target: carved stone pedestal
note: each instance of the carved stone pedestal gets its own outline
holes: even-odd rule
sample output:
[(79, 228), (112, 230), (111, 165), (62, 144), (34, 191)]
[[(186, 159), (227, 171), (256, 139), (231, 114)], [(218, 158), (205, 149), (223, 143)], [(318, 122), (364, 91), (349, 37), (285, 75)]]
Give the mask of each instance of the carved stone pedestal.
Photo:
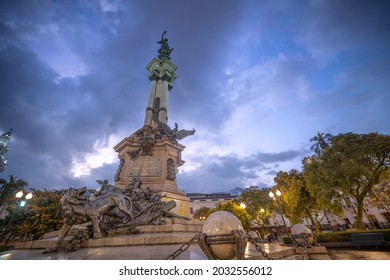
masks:
[(115, 151), (119, 153), (118, 156), (121, 162), (120, 167), (115, 177), (116, 185), (119, 187), (124, 188), (132, 182), (136, 178), (142, 182), (142, 188), (154, 190), (159, 194), (163, 196), (164, 201), (175, 200), (177, 206), (171, 212), (182, 216), (189, 217), (189, 199), (182, 190), (177, 187), (176, 176), (178, 169), (184, 162), (181, 158), (181, 153), (185, 147), (171, 139), (161, 131), (159, 127), (153, 129), (149, 126), (145, 126), (129, 137), (124, 139), (114, 147)]

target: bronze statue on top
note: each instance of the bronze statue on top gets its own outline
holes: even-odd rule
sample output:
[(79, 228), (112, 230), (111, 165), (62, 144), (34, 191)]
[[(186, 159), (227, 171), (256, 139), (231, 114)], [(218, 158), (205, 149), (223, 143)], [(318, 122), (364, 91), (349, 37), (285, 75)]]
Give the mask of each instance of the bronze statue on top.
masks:
[(157, 43), (161, 45), (160, 49), (158, 51), (159, 55), (158, 56), (159, 59), (165, 59), (163, 58), (170, 59), (171, 59), (170, 55), (173, 50), (173, 48), (170, 48), (168, 44), (168, 39), (166, 38), (164, 38), (164, 36), (166, 33), (166, 31), (164, 31), (161, 37), (161, 40), (157, 42)]

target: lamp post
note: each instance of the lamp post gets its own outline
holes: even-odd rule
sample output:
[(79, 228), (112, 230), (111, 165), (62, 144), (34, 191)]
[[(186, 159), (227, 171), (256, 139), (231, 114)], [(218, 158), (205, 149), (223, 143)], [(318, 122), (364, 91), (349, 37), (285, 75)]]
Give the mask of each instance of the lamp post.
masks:
[[(4, 231), (1, 236), (0, 241), (1, 242), (3, 241), (4, 237), (7, 233), (11, 231), (11, 227), (16, 214), (19, 208), (17, 207), (24, 207), (27, 201), (33, 197), (33, 195), (31, 192), (25, 195), (25, 199), (22, 199), (24, 195), (24, 193), (23, 191), (19, 191), (15, 196), (18, 200), (15, 210), (12, 215)], [(8, 242), (8, 240), (7, 239), (7, 242), (3, 245), (6, 246)], [(23, 200), (21, 200), (19, 204), (19, 201), (21, 199)]]
[[(289, 233), (284, 217), (282, 213), (281, 214), (281, 209), (277, 197), (280, 197), (281, 196), (281, 192), (278, 190), (276, 190), (275, 194), (271, 191), (269, 192), (269, 196), (276, 202), (278, 209), (280, 212), (285, 229), (288, 237), (290, 236)], [(276, 193), (276, 197), (275, 195)]]
[(260, 214), (261, 215), (259, 215), (261, 219), (259, 224), (260, 226), (260, 235), (261, 239), (264, 239), (265, 233), (266, 228), (267, 230), (267, 225), (264, 218), (265, 213), (265, 209), (263, 208), (262, 208), (259, 210)]

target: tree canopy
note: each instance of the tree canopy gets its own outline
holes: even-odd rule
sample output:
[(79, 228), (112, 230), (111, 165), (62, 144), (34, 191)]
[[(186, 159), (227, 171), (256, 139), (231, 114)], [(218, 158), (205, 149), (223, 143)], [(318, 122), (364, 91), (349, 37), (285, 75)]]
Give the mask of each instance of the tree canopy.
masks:
[(245, 190), (237, 199), (237, 201), (246, 205), (246, 211), (250, 214), (252, 218), (256, 220), (257, 225), (261, 226), (269, 224), (269, 218), (272, 212), (275, 208), (272, 199), (270, 199), (269, 194), (270, 189), (268, 188), (259, 189), (254, 186), (249, 187), (245, 189)]
[(207, 207), (204, 206), (200, 208), (194, 212), (193, 217), (193, 218), (198, 219), (203, 219), (207, 218), (210, 214), (209, 214), (211, 209)]
[(317, 159), (304, 166), (305, 177), (308, 182), (312, 193), (320, 194), (321, 197), (336, 198), (341, 195), (353, 197), (357, 203), (357, 209), (356, 226), (359, 230), (363, 228), (363, 201), (372, 191), (374, 186), (382, 182), (388, 174), (390, 163), (390, 136), (383, 135), (376, 133), (363, 134), (345, 133), (333, 137), (331, 144)]
[(223, 204), (219, 203), (216, 207), (216, 208), (210, 210), (209, 215), (214, 212), (219, 211), (226, 211), (231, 213), (237, 217), (240, 221), (242, 225), (245, 230), (249, 230), (251, 227), (251, 221), (252, 219), (249, 213), (244, 209), (235, 203), (231, 201), (227, 201), (229, 202)]
[(33, 194), (33, 199), (28, 200), (24, 207), (21, 207), (19, 201), (14, 197), (10, 198), (7, 208), (9, 214), (0, 224), (7, 225), (10, 219), (12, 219), (11, 233), (15, 236), (25, 237), (27, 238), (31, 237), (34, 239), (38, 239), (45, 233), (60, 229), (62, 225), (62, 220), (58, 215), (58, 211), (59, 201), (62, 195), (62, 191), (52, 190), (54, 191), (44, 190), (30, 189)]
[(23, 190), (28, 184), (26, 181), (19, 179), (18, 180), (16, 176), (10, 175), (8, 181), (4, 179), (0, 179), (0, 212), (5, 208), (10, 199), (14, 198), (15, 194), (21, 190)]
[(322, 154), (330, 145), (330, 143), (333, 137), (331, 134), (327, 133), (322, 133), (318, 132), (315, 136), (310, 139), (310, 142), (314, 142), (314, 143), (311, 147), (311, 148), (318, 156)]
[(303, 218), (307, 217), (311, 220), (312, 224), (316, 226), (317, 230), (320, 230), (318, 221), (315, 220), (316, 213), (322, 210), (319, 201), (316, 196), (310, 193), (306, 185), (306, 183), (302, 173), (295, 169), (293, 169), (288, 172), (280, 171), (274, 179), (276, 184), (273, 189), (275, 190), (280, 190), (282, 194), (278, 199), (278, 203), (281, 211), (293, 224), (301, 223)]
[(258, 212), (262, 209), (274, 209), (274, 207), (272, 201), (269, 196), (269, 193), (270, 189), (268, 188), (259, 189), (255, 186), (251, 186), (251, 187), (245, 189), (245, 190), (237, 199), (237, 201), (244, 203), (246, 205), (246, 209), (254, 218)]

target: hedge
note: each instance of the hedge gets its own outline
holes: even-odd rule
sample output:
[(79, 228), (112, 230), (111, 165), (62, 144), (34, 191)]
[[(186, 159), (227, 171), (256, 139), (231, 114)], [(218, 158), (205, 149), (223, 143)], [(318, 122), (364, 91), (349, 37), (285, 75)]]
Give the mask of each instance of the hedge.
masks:
[(390, 229), (384, 229), (380, 230), (364, 230), (344, 231), (332, 232), (320, 233), (316, 234), (317, 240), (318, 243), (333, 242), (351, 242), (352, 238), (351, 236), (352, 234), (365, 233), (382, 233), (386, 242), (390, 242)]

